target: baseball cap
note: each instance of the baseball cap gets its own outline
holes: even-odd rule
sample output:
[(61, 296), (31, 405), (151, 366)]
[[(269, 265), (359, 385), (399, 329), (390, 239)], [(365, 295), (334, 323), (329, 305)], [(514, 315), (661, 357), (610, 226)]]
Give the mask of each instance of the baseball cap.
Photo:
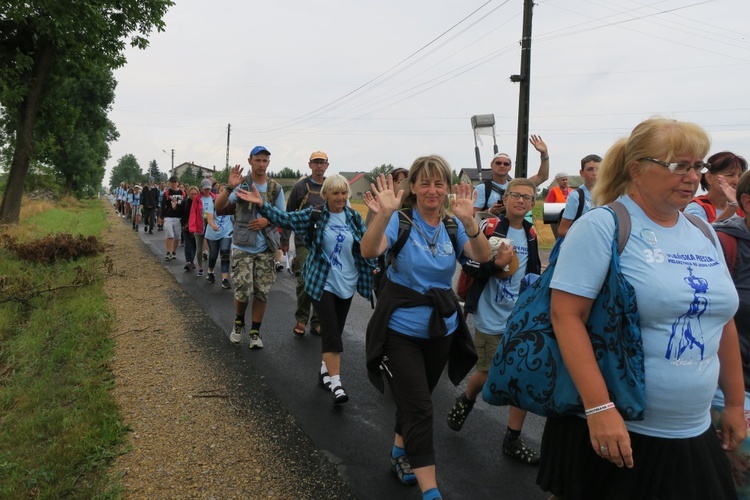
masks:
[(211, 189), (212, 185), (211, 181), (208, 179), (204, 178), (201, 182), (201, 190), (206, 189)]
[(178, 182), (178, 177), (176, 176), (171, 176), (169, 179), (170, 184), (172, 182)]
[(492, 159), (493, 161), (498, 158), (502, 158), (506, 159), (510, 162), (512, 161), (509, 155), (505, 153), (498, 153), (494, 155)]
[(134, 189), (136, 189), (140, 190), (141, 188), (141, 186), (137, 184), (134, 187)]
[(262, 153), (265, 153), (269, 155), (272, 154), (263, 146), (255, 146), (251, 151), (249, 155), (249, 157)]
[(311, 162), (317, 160), (323, 160), (328, 163), (328, 157), (326, 153), (322, 151), (316, 151), (311, 154), (310, 159)]
[(149, 177), (148, 180), (150, 182), (154, 182), (154, 177)]

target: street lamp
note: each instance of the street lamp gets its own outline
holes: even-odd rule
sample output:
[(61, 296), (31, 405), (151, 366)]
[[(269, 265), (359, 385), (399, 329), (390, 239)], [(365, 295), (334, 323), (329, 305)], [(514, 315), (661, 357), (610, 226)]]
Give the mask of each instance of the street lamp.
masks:
[(492, 135), (494, 148), (494, 154), (498, 154), (498, 148), (495, 135), (495, 121), (494, 114), (486, 114), (484, 115), (475, 115), (471, 117), (471, 124), (474, 132), (475, 148), (475, 155), (479, 182), (482, 183), (482, 167), (478, 142), (479, 142), (478, 135), (482, 134), (487, 135)]
[[(171, 165), (170, 176), (173, 176), (174, 174), (174, 156), (175, 152), (174, 149), (171, 149)], [(169, 155), (166, 150), (162, 150), (165, 154)]]

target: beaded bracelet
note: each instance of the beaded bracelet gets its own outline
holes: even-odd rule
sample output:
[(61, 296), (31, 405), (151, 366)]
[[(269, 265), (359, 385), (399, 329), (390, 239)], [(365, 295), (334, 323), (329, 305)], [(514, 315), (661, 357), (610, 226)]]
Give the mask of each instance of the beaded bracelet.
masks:
[(588, 409), (585, 410), (585, 415), (588, 416), (601, 412), (614, 408), (615, 408), (615, 404), (612, 402), (608, 402), (608, 403), (595, 407)]

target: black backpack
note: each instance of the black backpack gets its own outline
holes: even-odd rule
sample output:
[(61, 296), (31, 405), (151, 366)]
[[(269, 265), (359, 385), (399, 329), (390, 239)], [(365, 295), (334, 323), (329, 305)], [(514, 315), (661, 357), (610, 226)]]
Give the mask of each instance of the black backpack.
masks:
[[(572, 222), (576, 221), (583, 215), (583, 211), (585, 206), (585, 194), (582, 187), (575, 189), (579, 196), (578, 201), (578, 205), (577, 209), (576, 214)], [(561, 212), (557, 222), (559, 224), (562, 220), (562, 212)]]
[[(503, 197), (505, 190), (496, 186), (493, 182), (491, 177), (490, 179), (484, 180), (483, 183), (485, 187), (483, 207), (482, 207), (481, 211), (484, 211), (488, 209), (488, 204), (490, 195), (492, 191), (494, 191), (500, 194), (500, 202), (503, 203)], [(509, 176), (507, 176), (507, 182), (509, 182), (513, 179)]]

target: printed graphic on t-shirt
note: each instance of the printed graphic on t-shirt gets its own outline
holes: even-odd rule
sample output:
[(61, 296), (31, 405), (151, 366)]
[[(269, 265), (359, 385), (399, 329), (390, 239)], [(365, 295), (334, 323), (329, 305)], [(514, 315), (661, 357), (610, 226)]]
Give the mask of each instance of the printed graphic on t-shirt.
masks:
[[(688, 265), (687, 269), (689, 276), (685, 277), (684, 281), (693, 291), (693, 301), (688, 305), (688, 310), (674, 321), (666, 352), (666, 359), (671, 359), (674, 363), (681, 362), (691, 362), (694, 355), (699, 354), (701, 362), (704, 358), (705, 344), (703, 338), (703, 331), (701, 323), (701, 318), (708, 308), (708, 299), (706, 295), (708, 288), (708, 281), (693, 274), (693, 268)], [(687, 359), (683, 359), (684, 354)]]
[(340, 256), (342, 248), (342, 244), (345, 240), (344, 232), (349, 232), (348, 226), (344, 224), (345, 225), (329, 225), (330, 229), (337, 232), (336, 239), (336, 244), (329, 258), (330, 266), (336, 268), (343, 269), (343, 264), (340, 259)]

